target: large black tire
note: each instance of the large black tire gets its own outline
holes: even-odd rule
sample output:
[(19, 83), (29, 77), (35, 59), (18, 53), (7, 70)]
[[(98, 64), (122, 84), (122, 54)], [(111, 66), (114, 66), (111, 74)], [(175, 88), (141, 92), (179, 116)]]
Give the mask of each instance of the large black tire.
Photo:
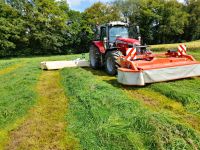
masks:
[(101, 55), (98, 48), (94, 45), (91, 45), (90, 48), (89, 55), (90, 63), (90, 67), (94, 69), (98, 69), (101, 68)]
[(112, 50), (114, 51), (109, 51), (106, 53), (105, 60), (105, 66), (106, 72), (110, 75), (116, 75), (117, 73), (117, 68), (120, 67), (120, 66), (117, 61), (118, 57), (123, 55), (122, 54), (121, 52), (117, 50)]

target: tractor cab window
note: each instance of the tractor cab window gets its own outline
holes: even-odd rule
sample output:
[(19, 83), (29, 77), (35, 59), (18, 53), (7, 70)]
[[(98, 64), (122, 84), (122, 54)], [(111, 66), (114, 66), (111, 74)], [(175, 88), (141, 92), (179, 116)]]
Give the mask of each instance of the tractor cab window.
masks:
[(101, 32), (100, 36), (101, 34), (100, 39), (103, 41), (106, 36), (107, 38), (106, 31), (106, 27), (101, 27)]
[(129, 37), (128, 28), (123, 26), (113, 26), (115, 27), (111, 27), (109, 31), (109, 40), (110, 42), (114, 42), (116, 39), (116, 38), (120, 37), (127, 38)]

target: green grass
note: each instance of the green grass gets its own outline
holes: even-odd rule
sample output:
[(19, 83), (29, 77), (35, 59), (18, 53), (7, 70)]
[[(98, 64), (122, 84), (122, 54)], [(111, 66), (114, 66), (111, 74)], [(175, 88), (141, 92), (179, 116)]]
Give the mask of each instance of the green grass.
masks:
[[(200, 105), (200, 96), (199, 92), (200, 86), (200, 78), (194, 78), (160, 83), (150, 84), (143, 88), (127, 87), (122, 86), (117, 82), (115, 77), (110, 77), (101, 71), (94, 71), (90, 69), (72, 68), (61, 70), (62, 84), (64, 88), (66, 96), (69, 97), (69, 110), (66, 114), (66, 121), (68, 125), (66, 134), (70, 129), (72, 135), (74, 135), (80, 143), (81, 149), (189, 149), (200, 149), (200, 138), (199, 127), (195, 128), (191, 125), (200, 115), (199, 111)], [(8, 137), (8, 132), (14, 129), (24, 122), (27, 113), (36, 103), (38, 99), (38, 94), (36, 91), (36, 85), (42, 72), (39, 68), (39, 62), (47, 60), (64, 60), (75, 59), (81, 55), (69, 55), (67, 56), (59, 56), (24, 58), (0, 60), (0, 132), (0, 150), (1, 148), (1, 142)], [(150, 97), (158, 105), (151, 109), (154, 104), (146, 105), (140, 102), (141, 98), (145, 102), (145, 96)], [(200, 53), (197, 51), (190, 51), (189, 54), (192, 54), (198, 60), (200, 60)], [(192, 118), (180, 118), (185, 115), (195, 116)], [(128, 90), (133, 93), (130, 95), (124, 90)], [(162, 104), (162, 110), (159, 109), (159, 104)], [(190, 123), (184, 122), (193, 118)], [(139, 96), (134, 95), (136, 92)], [(88, 54), (85, 55), (88, 59)], [(197, 121), (196, 126), (199, 126)]]
[(38, 77), (41, 71), (35, 66), (37, 64), (34, 62), (26, 62), (28, 63), (24, 66), (18, 69), (7, 74), (2, 75), (0, 76), (0, 80), (1, 84), (0, 85), (0, 89), (2, 89), (0, 92), (0, 100), (1, 98), (0, 105), (0, 128), (4, 127), (5, 126), (13, 120), (20, 116), (24, 115), (25, 114), (27, 109), (33, 104), (36, 98), (36, 95), (34, 91), (34, 86), (37, 82)]
[[(27, 112), (37, 101), (38, 96), (35, 88), (38, 81), (38, 79), (42, 71), (39, 67), (39, 65), (41, 61), (50, 60), (60, 60), (73, 59), (78, 57), (80, 55), (70, 55), (66, 56), (62, 56), (42, 57), (24, 58), (4, 59), (0, 60), (0, 64), (2, 65), (0, 68), (0, 104), (0, 150), (1, 148), (1, 143), (6, 140), (7, 133), (17, 127), (23, 120), (23, 119), (27, 114)], [(8, 68), (12, 68), (13, 69), (8, 69)]]
[(132, 98), (125, 93), (122, 89), (105, 81), (99, 80), (97, 76), (86, 70), (78, 68), (66, 69), (62, 70), (62, 81), (67, 93), (69, 97), (69, 114), (67, 117), (70, 129), (79, 139), (83, 149), (189, 149), (195, 149), (196, 147), (200, 147), (200, 136), (199, 132), (186, 125), (179, 122), (179, 121), (165, 113), (155, 112), (148, 109), (141, 105), (134, 97)]
[[(180, 43), (176, 43), (174, 44), (165, 44), (155, 45), (151, 45), (151, 49), (154, 51), (165, 51), (171, 49), (177, 50), (178, 47)], [(200, 48), (200, 40), (196, 40), (198, 41), (186, 42), (184, 42), (184, 45), (185, 43), (188, 49), (188, 51), (199, 50)]]
[(200, 115), (200, 109), (199, 111), (200, 105), (200, 91), (199, 93), (200, 85), (200, 79), (198, 78), (193, 78), (189, 79), (185, 79), (176, 81), (161, 83), (156, 83), (149, 86), (152, 89), (166, 96), (175, 100), (176, 101), (180, 102), (190, 111), (196, 114)]
[(0, 70), (2, 70), (13, 65), (21, 62), (23, 60), (19, 59), (21, 60), (17, 59), (10, 59), (6, 60), (0, 60)]
[(26, 58), (10, 59), (0, 60), (0, 65), (2, 65), (0, 68), (3, 73), (3, 68), (6, 69), (6, 67), (12, 66), (12, 65), (24, 63), (24, 65), (14, 70), (10, 70), (10, 72), (5, 72), (5, 74), (0, 75), (0, 108), (0, 128), (2, 128), (20, 116), (21, 116), (27, 113), (26, 112), (30, 107), (30, 106), (34, 104), (37, 98), (36, 92), (35, 91), (35, 87), (38, 80), (39, 75), (41, 74), (41, 70), (39, 67), (40, 62), (46, 60), (61, 60), (74, 59), (78, 57), (80, 55), (70, 55), (66, 56), (58, 56), (46, 57)]
[[(166, 82), (156, 83), (149, 85), (148, 88), (152, 89), (176, 101), (180, 102), (184, 105), (187, 110), (195, 114), (200, 115), (200, 109), (199, 111), (200, 105), (200, 91), (199, 93), (200, 85), (200, 78), (198, 77), (194, 78), (184, 79), (179, 80)], [(200, 53), (197, 51), (193, 51), (188, 53), (192, 55), (198, 60), (200, 60)]]

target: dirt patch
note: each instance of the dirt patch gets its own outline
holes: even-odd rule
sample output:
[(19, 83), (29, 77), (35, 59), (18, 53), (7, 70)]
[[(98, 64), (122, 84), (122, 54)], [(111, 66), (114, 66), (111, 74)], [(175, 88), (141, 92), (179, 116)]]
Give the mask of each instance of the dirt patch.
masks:
[(20, 149), (41, 149), (45, 150), (54, 149), (54, 150), (59, 149), (78, 149), (78, 141), (74, 140), (72, 136), (66, 132), (66, 128), (67, 126), (65, 118), (66, 113), (67, 109), (67, 99), (63, 90), (60, 83), (60, 75), (58, 71), (44, 71), (41, 76), (37, 85), (37, 91), (39, 94), (39, 99), (37, 105), (30, 110), (26, 120), (25, 119), (24, 123), (15, 130), (10, 132), (10, 140), (8, 144), (5, 149), (13, 150)]
[(23, 66), (25, 64), (23, 63), (18, 63), (20, 64), (16, 64), (1, 70), (0, 71), (0, 75), (6, 74), (17, 69), (18, 68)]

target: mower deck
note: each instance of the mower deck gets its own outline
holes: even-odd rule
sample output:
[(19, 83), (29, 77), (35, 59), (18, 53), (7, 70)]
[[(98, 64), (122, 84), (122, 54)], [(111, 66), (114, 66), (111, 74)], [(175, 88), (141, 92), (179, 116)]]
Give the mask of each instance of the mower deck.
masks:
[(200, 63), (195, 60), (194, 59), (194, 58), (188, 55), (189, 56), (184, 57), (176, 58), (178, 57), (160, 58), (156, 58), (156, 57), (151, 60), (147, 61), (148, 60), (137, 60), (125, 62), (131, 67), (124, 67), (118, 68), (118, 82), (123, 84), (126, 85), (136, 85), (143, 86), (147, 83), (151, 83), (158, 82), (173, 80), (191, 77), (198, 76), (200, 76)]

